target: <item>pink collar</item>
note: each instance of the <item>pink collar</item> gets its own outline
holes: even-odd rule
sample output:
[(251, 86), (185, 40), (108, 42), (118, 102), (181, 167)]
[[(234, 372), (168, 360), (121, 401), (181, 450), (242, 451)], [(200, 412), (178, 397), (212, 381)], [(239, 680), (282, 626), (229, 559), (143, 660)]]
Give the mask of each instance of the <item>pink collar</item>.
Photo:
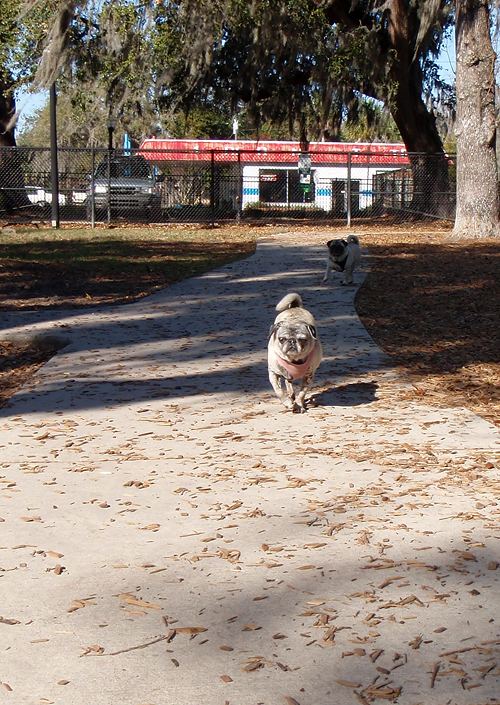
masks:
[(281, 367), (282, 367), (291, 374), (291, 382), (302, 378), (307, 372), (310, 368), (315, 350), (313, 350), (302, 364), (297, 364), (283, 359), (278, 356), (278, 361)]

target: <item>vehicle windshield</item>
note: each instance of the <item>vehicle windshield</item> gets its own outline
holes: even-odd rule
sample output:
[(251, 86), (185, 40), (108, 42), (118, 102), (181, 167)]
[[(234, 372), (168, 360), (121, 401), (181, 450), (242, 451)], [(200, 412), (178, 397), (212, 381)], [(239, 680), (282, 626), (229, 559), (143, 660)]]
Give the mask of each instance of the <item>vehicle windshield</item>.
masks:
[[(121, 178), (128, 179), (132, 178), (143, 179), (150, 179), (152, 174), (149, 165), (141, 159), (142, 160), (136, 160), (110, 161), (110, 178)], [(97, 167), (95, 174), (96, 177), (107, 177), (108, 173), (108, 165), (107, 160), (103, 160)]]

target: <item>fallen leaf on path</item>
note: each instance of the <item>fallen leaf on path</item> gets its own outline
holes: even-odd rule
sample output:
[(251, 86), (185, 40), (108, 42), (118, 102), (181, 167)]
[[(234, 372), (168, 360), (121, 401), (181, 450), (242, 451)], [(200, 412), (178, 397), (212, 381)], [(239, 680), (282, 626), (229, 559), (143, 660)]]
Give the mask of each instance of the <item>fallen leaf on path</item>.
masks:
[(83, 653), (79, 655), (81, 656), (79, 657), (85, 656), (91, 653), (92, 653), (102, 654), (104, 651), (104, 647), (96, 644), (88, 647), (79, 647), (83, 649)]
[(249, 663), (242, 667), (242, 670), (246, 672), (251, 672), (255, 670), (259, 669), (265, 665), (264, 661), (258, 660), (260, 661), (256, 661)]
[(391, 700), (395, 700), (400, 694), (402, 689), (401, 687), (394, 688), (391, 686), (386, 687), (383, 686), (369, 688), (364, 692), (368, 695), (371, 695), (379, 698)]
[(0, 623), (11, 625), (20, 624), (20, 621), (15, 619), (8, 619), (0, 616)]
[(161, 606), (146, 602), (147, 601), (140, 600), (135, 597), (129, 593), (119, 594), (120, 599), (121, 599), (127, 604), (137, 606), (139, 607), (160, 610), (164, 609)]
[(413, 650), (418, 650), (423, 641), (423, 639), (421, 635), (415, 637), (409, 644)]
[(314, 542), (316, 543), (312, 543), (306, 544), (303, 546), (306, 548), (314, 548), (312, 549), (323, 547), (327, 545), (327, 543), (323, 542)]
[(235, 549), (227, 550), (229, 549), (220, 548), (218, 551), (218, 555), (223, 559), (227, 560), (230, 562), (237, 562), (241, 556), (241, 552)]

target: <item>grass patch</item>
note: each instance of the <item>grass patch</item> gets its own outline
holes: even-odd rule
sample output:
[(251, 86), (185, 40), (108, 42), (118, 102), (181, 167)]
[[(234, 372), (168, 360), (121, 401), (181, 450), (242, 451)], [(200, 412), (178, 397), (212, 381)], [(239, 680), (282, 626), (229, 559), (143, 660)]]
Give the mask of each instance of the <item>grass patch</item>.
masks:
[(5, 310), (33, 308), (76, 307), (127, 302), (135, 300), (174, 283), (251, 255), (255, 249), (256, 239), (247, 228), (235, 228), (212, 229), (196, 227), (178, 227), (148, 228), (69, 228), (60, 230), (19, 228), (13, 233), (0, 232), (0, 307)]

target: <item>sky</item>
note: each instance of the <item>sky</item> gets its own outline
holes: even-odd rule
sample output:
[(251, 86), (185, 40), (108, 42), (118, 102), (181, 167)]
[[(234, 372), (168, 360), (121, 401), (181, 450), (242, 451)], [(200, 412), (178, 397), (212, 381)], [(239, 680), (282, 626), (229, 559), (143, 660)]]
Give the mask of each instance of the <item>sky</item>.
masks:
[(16, 110), (20, 113), (16, 130), (18, 132), (22, 132), (24, 128), (29, 122), (35, 111), (44, 106), (48, 101), (50, 92), (46, 91), (34, 94), (22, 90), (16, 91)]
[(441, 69), (441, 75), (443, 79), (451, 83), (455, 80), (455, 66), (456, 62), (455, 45), (455, 35), (454, 30), (445, 41), (439, 58), (437, 63), (438, 63)]
[[(20, 111), (20, 115), (17, 127), (17, 133), (22, 132), (32, 117), (35, 111), (42, 107), (48, 102), (50, 92), (46, 91), (39, 93), (33, 94), (22, 91), (18, 91), (16, 95), (16, 106), (18, 111)], [(438, 62), (441, 68), (441, 77), (451, 83), (454, 81), (455, 73), (455, 41), (454, 32), (453, 34), (446, 40)]]

